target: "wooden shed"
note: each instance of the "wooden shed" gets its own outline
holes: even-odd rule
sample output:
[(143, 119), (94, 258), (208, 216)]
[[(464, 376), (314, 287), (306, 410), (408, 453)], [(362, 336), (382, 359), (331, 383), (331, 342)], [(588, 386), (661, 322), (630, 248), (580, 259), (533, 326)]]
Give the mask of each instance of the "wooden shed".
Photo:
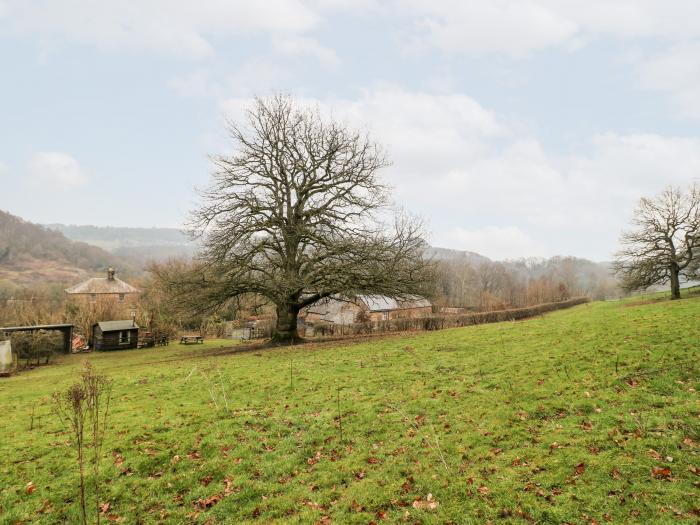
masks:
[(130, 349), (135, 349), (138, 345), (138, 336), (139, 328), (133, 320), (125, 320), (123, 321), (112, 321), (100, 322), (94, 325), (92, 331), (92, 343), (94, 350), (99, 351)]

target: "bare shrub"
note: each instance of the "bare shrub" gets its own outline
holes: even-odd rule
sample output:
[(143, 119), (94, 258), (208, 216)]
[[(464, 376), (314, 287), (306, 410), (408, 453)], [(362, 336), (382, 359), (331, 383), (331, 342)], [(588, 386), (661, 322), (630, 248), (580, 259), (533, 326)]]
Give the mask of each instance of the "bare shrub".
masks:
[(69, 423), (70, 429), (75, 439), (79, 477), (79, 484), (81, 523), (87, 525), (86, 483), (85, 478), (86, 448), (92, 448), (92, 456), (89, 460), (92, 466), (96, 515), (96, 523), (100, 523), (99, 501), (100, 485), (100, 464), (102, 447), (105, 437), (111, 397), (112, 381), (105, 376), (97, 373), (91, 363), (85, 362), (78, 381), (69, 386), (66, 390), (55, 393), (53, 397), (60, 419)]

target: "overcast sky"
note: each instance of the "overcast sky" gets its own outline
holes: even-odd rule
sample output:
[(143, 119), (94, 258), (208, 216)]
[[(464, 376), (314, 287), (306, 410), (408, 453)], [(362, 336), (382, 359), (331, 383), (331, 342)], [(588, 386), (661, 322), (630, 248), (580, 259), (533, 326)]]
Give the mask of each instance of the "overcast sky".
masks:
[(209, 169), (207, 154), (225, 150), (224, 116), (237, 116), (254, 94), (290, 93), (355, 127), (367, 128), (389, 151), (394, 164), (383, 173), (394, 189), (396, 203), (428, 220), (434, 245), (475, 251), (494, 258), (567, 254), (609, 260), (637, 199), (671, 184), (686, 185), (700, 177), (700, 3), (696, 0), (375, 0), (267, 0), (263, 1), (187, 0), (0, 0), (0, 207), (33, 222), (136, 226), (180, 226), (195, 201), (193, 187), (206, 185)]

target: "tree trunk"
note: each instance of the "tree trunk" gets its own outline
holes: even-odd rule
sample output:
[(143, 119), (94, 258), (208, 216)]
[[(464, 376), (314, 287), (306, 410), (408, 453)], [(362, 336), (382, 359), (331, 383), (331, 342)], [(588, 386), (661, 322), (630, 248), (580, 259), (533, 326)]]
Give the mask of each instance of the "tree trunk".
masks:
[(276, 326), (272, 338), (272, 342), (281, 345), (288, 345), (298, 343), (302, 341), (298, 334), (297, 327), (297, 320), (299, 309), (296, 305), (285, 303), (276, 306), (277, 319)]
[(673, 265), (670, 270), (671, 270), (671, 275), (670, 279), (671, 285), (671, 299), (679, 299), (681, 298), (679, 278), (679, 271), (676, 265)]

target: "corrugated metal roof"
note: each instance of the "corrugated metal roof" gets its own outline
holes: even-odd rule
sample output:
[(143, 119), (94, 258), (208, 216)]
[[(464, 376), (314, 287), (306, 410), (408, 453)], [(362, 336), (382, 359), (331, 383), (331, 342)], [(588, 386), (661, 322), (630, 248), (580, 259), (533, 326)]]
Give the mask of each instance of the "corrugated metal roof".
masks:
[(135, 294), (141, 291), (118, 278), (92, 278), (65, 290), (69, 294)]
[(418, 296), (412, 296), (408, 301), (402, 304), (402, 308), (416, 308), (431, 307), (432, 303), (426, 299), (422, 297)]
[(122, 321), (106, 321), (97, 323), (97, 324), (103, 332), (115, 331), (136, 329), (140, 328), (131, 320), (124, 320)]
[(357, 297), (365, 303), (370, 311), (385, 311), (394, 310), (399, 308), (398, 302), (394, 299), (386, 296), (378, 295), (366, 295)]
[(377, 295), (367, 295), (357, 297), (365, 303), (370, 311), (388, 311), (400, 309), (417, 308), (430, 307), (431, 303), (425, 298), (418, 296), (409, 296), (404, 300), (398, 300), (387, 296)]

